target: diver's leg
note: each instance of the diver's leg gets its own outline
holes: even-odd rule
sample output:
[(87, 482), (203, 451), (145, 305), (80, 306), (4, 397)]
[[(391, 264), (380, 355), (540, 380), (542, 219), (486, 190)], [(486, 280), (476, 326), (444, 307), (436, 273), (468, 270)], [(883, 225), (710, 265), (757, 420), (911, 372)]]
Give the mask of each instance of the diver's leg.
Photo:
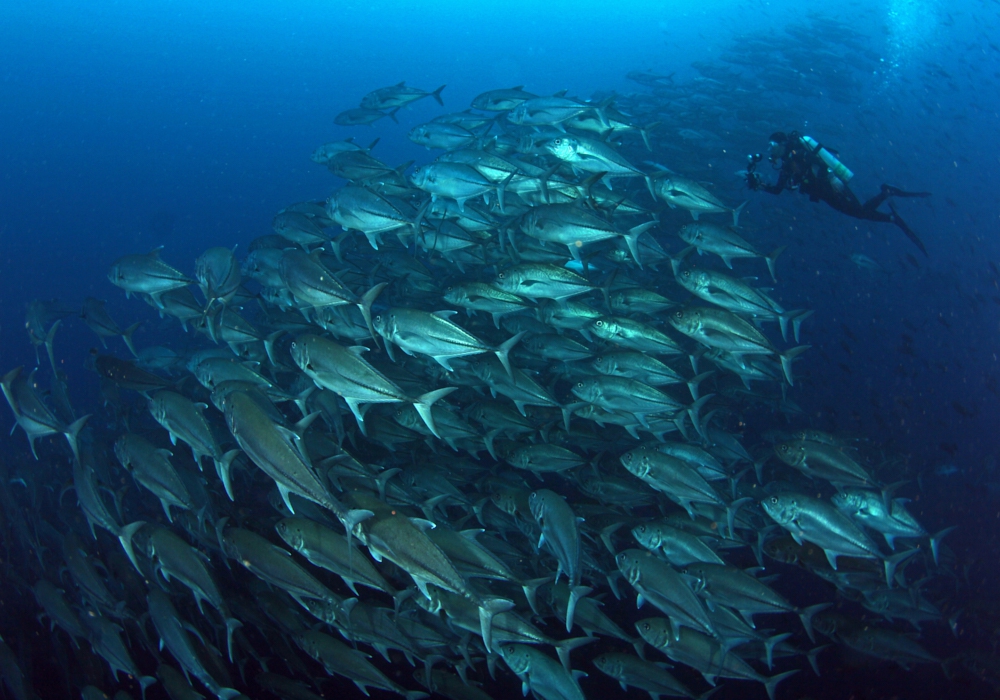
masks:
[(928, 192), (908, 192), (887, 184), (883, 184), (878, 194), (868, 200), (862, 205), (862, 209), (867, 212), (873, 212), (877, 210), (880, 205), (890, 197), (928, 197), (932, 194)]
[(902, 197), (927, 197), (931, 196), (931, 192), (911, 192), (905, 191), (890, 185), (882, 184), (882, 193), (888, 193), (887, 196)]
[(862, 209), (867, 212), (874, 213), (883, 202), (889, 197), (893, 195), (895, 188), (885, 184), (883, 184), (879, 193), (868, 200), (862, 205)]
[[(888, 205), (892, 213), (888, 217), (890, 221), (900, 228), (903, 232), (920, 250), (924, 255), (930, 257), (924, 245), (920, 239), (898, 214), (890, 200)], [(881, 214), (880, 211), (875, 213)]]

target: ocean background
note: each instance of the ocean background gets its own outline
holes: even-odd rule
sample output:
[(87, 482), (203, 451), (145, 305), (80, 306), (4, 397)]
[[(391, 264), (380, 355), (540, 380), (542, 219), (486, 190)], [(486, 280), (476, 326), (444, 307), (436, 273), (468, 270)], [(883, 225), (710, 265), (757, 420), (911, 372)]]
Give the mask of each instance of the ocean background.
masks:
[[(140, 300), (127, 300), (105, 277), (114, 258), (163, 246), (162, 258), (190, 274), (193, 259), (211, 245), (244, 248), (255, 237), (270, 233), (273, 214), (291, 202), (325, 199), (339, 182), (308, 157), (319, 144), (353, 136), (362, 145), (380, 137), (376, 156), (393, 165), (434, 156), (406, 139), (409, 128), (445, 111), (460, 111), (484, 90), (520, 85), (537, 94), (633, 94), (645, 89), (625, 77), (629, 71), (651, 71), (684, 83), (705, 76), (694, 65), (734, 68), (761, 87), (738, 94), (739, 108), (724, 118), (741, 128), (715, 135), (719, 147), (708, 161), (685, 162), (683, 129), (700, 130), (703, 125), (670, 123), (653, 133), (653, 158), (679, 171), (709, 172), (724, 201), (751, 200), (741, 218), (763, 250), (788, 245), (778, 263), (779, 293), (816, 312), (802, 331), (812, 350), (795, 365), (799, 379), (792, 395), (815, 428), (864, 436), (921, 482), (923, 498), (910, 508), (931, 532), (956, 523), (947, 543), (960, 563), (957, 597), (980, 618), (977, 626), (964, 619), (956, 640), (942, 628), (924, 635), (925, 646), (944, 658), (972, 648), (989, 654), (997, 611), (1000, 510), (1000, 364), (1000, 4), (980, 1), (859, 0), (852, 2), (561, 2), (228, 2), (68, 2), (5, 0), (0, 5), (0, 369), (38, 364), (23, 326), (28, 301), (54, 298), (77, 307), (87, 295), (107, 299), (110, 313), (123, 325), (146, 318), (135, 345), (185, 341)], [(748, 153), (764, 151), (771, 131), (800, 129), (836, 149), (857, 175), (850, 185), (863, 201), (883, 183), (934, 193), (930, 200), (899, 200), (899, 211), (928, 246), (926, 259), (891, 225), (857, 221), (790, 192), (778, 197), (748, 192), (738, 176)], [(818, 680), (804, 672), (780, 688), (778, 697), (938, 697), (952, 686), (973, 697), (990, 686), (945, 678), (938, 667), (871, 669), (860, 665)], [(401, 81), (430, 90), (444, 83), (445, 110), (426, 99), (371, 127), (336, 127), (332, 118), (371, 90)], [(97, 403), (97, 378), (83, 367), (96, 338), (79, 319), (66, 318), (55, 340), (76, 407)], [(803, 74), (803, 94), (775, 90), (766, 64), (733, 67), (721, 59), (750, 39), (796, 44), (780, 58)], [(0, 459), (23, 460), (28, 447), (21, 432), (0, 439)], [(857, 54), (820, 20), (842, 22), (867, 49)], [(831, 46), (839, 48), (838, 84), (827, 85)], [(878, 263), (882, 271), (862, 269), (850, 257), (860, 252)], [(737, 697), (750, 686), (730, 683), (716, 698)], [(725, 91), (724, 82), (704, 86), (708, 103)], [(683, 244), (664, 235), (669, 251)], [(823, 77), (808, 75), (821, 62)]]

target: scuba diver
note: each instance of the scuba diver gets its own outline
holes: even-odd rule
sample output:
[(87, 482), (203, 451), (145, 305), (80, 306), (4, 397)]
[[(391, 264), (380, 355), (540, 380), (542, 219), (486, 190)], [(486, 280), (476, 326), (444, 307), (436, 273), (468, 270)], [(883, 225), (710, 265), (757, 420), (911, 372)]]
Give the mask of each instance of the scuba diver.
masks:
[[(750, 190), (761, 190), (778, 196), (784, 189), (797, 189), (800, 193), (808, 195), (812, 202), (822, 200), (835, 209), (855, 218), (883, 222), (893, 222), (927, 256), (927, 252), (923, 243), (896, 212), (890, 197), (929, 197), (930, 192), (907, 192), (883, 183), (880, 193), (862, 203), (847, 185), (854, 174), (837, 159), (835, 155), (811, 138), (794, 131), (788, 134), (777, 132), (771, 135), (769, 161), (779, 172), (778, 181), (773, 185), (765, 184), (755, 169), (762, 156), (758, 154), (749, 156), (746, 177)], [(878, 206), (887, 201), (891, 213), (878, 211)]]

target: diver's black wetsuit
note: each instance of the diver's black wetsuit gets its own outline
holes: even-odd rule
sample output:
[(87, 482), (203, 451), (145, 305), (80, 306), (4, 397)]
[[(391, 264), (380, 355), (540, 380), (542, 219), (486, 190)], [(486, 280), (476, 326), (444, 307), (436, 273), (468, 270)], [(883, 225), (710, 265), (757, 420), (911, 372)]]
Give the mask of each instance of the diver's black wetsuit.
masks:
[(890, 197), (927, 197), (930, 193), (923, 192), (907, 192), (883, 183), (880, 193), (862, 203), (846, 184), (838, 180), (817, 153), (818, 149), (811, 149), (799, 139), (797, 135), (792, 134), (783, 144), (779, 144), (778, 153), (772, 155), (772, 162), (781, 159), (779, 177), (774, 185), (764, 184), (751, 167), (748, 173), (748, 186), (755, 190), (759, 189), (778, 196), (785, 189), (797, 189), (800, 193), (808, 195), (813, 202), (822, 200), (833, 208), (854, 218), (893, 223), (927, 256), (927, 251), (922, 242), (897, 213), (890, 200), (890, 213), (878, 211), (878, 207)]

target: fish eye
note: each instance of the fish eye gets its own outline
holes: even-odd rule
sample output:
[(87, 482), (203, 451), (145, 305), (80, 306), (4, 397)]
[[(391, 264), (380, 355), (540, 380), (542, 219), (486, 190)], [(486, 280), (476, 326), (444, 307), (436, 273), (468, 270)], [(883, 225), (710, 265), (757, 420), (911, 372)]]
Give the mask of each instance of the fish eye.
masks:
[(640, 533), (645, 533), (647, 528), (646, 527), (645, 525), (642, 525), (637, 528)]
[(778, 503), (778, 499), (776, 496), (772, 496), (770, 499), (770, 501), (772, 505), (776, 505)]
[(584, 385), (583, 382), (578, 382), (576, 386), (579, 389), (583, 388)]
[(683, 317), (683, 312), (681, 311), (676, 311), (674, 314), (675, 318), (679, 319)]
[(689, 278), (691, 276), (691, 272), (686, 270), (682, 274), (685, 278)]
[(598, 320), (595, 325), (599, 328), (605, 326), (604, 321), (600, 320)]
[(788, 452), (789, 448), (788, 445), (783, 444), (783, 445), (780, 446), (779, 449), (781, 452)]
[(505, 278), (505, 273), (501, 272), (498, 276), (498, 279), (502, 279), (501, 280)]

